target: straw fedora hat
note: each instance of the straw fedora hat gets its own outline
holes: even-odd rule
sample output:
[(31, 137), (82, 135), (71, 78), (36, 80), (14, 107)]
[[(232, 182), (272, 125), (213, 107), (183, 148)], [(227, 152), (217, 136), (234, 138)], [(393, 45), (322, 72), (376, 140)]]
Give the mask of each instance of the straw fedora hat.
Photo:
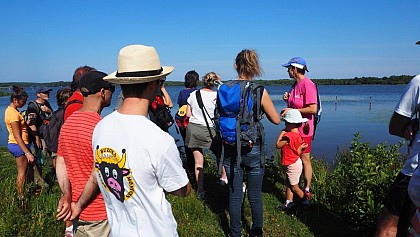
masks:
[(121, 49), (118, 56), (118, 70), (114, 72), (103, 78), (105, 80), (115, 84), (137, 84), (144, 83), (165, 78), (168, 75), (173, 71), (174, 67), (170, 66), (161, 66), (159, 57), (154, 47), (147, 46), (141, 45), (130, 45)]

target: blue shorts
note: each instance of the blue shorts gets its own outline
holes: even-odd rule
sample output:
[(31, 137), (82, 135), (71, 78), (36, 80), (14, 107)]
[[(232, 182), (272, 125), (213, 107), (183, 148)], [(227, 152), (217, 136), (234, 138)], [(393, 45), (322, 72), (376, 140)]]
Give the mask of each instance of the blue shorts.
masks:
[[(21, 156), (25, 155), (25, 151), (24, 153), (21, 148), (20, 148), (18, 144), (10, 143), (8, 145), (8, 151), (16, 158), (20, 157)], [(30, 144), (26, 144), (26, 147), (30, 150), (31, 145)]]

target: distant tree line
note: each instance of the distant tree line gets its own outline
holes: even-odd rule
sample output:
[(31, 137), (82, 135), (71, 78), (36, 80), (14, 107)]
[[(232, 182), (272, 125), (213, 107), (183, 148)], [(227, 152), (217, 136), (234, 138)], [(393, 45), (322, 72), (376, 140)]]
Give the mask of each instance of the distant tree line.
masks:
[[(398, 76), (392, 75), (394, 76), (378, 78), (380, 77), (356, 77), (352, 79), (312, 79), (319, 85), (353, 85), (372, 84), (395, 85), (402, 84), (406, 84), (415, 76), (409, 75), (402, 75)], [(36, 83), (34, 82), (12, 82), (0, 83), (0, 87), (10, 87), (14, 85), (19, 85), (23, 87), (35, 87), (39, 86), (54, 87), (63, 87), (70, 86), (71, 82), (63, 81), (59, 81), (57, 82)], [(278, 79), (274, 80), (254, 80), (263, 85), (289, 85), (292, 83), (291, 79)], [(185, 82), (181, 81), (166, 81), (164, 85), (171, 86), (183, 86)]]
[[(390, 85), (407, 84), (415, 76), (409, 75), (402, 75), (398, 76), (392, 75), (394, 76), (380, 78), (376, 77), (356, 77), (352, 79), (313, 79), (314, 82), (319, 85), (353, 85), (374, 84)], [(264, 85), (291, 85), (291, 79), (279, 79), (277, 80), (255, 80)]]

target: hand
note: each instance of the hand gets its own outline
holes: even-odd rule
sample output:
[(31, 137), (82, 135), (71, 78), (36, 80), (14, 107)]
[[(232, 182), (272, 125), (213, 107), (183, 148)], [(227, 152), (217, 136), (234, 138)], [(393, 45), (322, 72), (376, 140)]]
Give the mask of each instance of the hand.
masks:
[(37, 115), (35, 114), (37, 113), (29, 113), (27, 118), (26, 122), (28, 126), (35, 125)]
[(35, 159), (34, 155), (32, 153), (28, 153), (26, 156), (26, 157), (28, 161), (28, 163), (33, 163)]
[(292, 108), (284, 108), (283, 111), (282, 109), (280, 114), (283, 118), (286, 114), (287, 112), (288, 111)]
[(412, 141), (410, 140), (412, 140), (414, 135), (414, 130), (413, 132), (412, 126), (408, 125), (404, 130), (404, 133), (403, 134), (405, 139)]
[(41, 140), (39, 136), (36, 136), (35, 143), (36, 147), (38, 148), (42, 148), (42, 145)]
[(283, 96), (283, 100), (287, 101), (289, 99), (290, 95), (290, 93), (288, 92), (284, 92)]
[(51, 109), (44, 104), (45, 105), (43, 105), (40, 107), (42, 111), (48, 114), (49, 114), (53, 111)]
[(79, 216), (82, 211), (82, 210), (77, 204), (77, 203), (72, 202), (71, 205), (71, 215), (70, 220), (74, 220), (75, 219)]
[(56, 216), (57, 220), (61, 220), (65, 221), (69, 220), (70, 217), (72, 213), (71, 212), (71, 194), (66, 194), (61, 197), (58, 204), (57, 211), (58, 212)]
[(306, 143), (302, 143), (300, 146), (302, 150), (306, 149), (308, 146), (308, 144)]

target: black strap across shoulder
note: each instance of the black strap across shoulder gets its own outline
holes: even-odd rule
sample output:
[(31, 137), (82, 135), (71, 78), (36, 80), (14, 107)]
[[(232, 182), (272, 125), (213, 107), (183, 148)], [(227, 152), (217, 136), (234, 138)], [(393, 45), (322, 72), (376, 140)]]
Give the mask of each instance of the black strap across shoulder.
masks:
[(201, 94), (200, 90), (197, 90), (196, 93), (196, 97), (199, 107), (202, 111), (205, 122), (209, 133), (212, 140), (214, 138), (211, 132), (211, 130), (209, 124), (207, 120), (207, 118), (206, 114), (210, 117), (203, 103)]

